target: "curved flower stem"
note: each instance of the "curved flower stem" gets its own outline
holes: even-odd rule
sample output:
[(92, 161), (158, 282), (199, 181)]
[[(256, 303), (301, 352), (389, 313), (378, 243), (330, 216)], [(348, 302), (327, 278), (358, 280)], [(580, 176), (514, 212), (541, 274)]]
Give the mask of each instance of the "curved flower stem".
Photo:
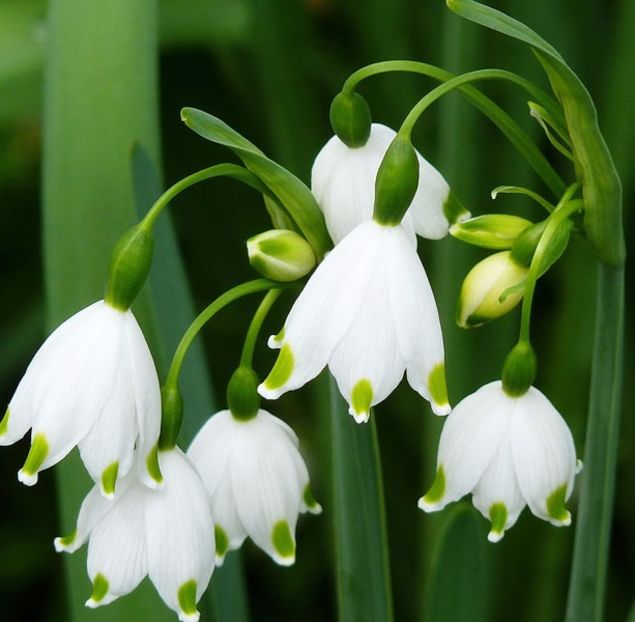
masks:
[(252, 368), (253, 355), (257, 339), (264, 321), (273, 305), (283, 291), (282, 289), (271, 289), (265, 296), (261, 302), (253, 317), (247, 332), (241, 355), (240, 366), (244, 366)]
[(173, 199), (184, 190), (202, 181), (222, 176), (229, 177), (242, 182), (270, 198), (275, 199), (268, 188), (260, 181), (258, 177), (243, 167), (238, 165), (227, 163), (223, 163), (209, 167), (196, 172), (184, 178), (169, 188), (158, 198), (140, 223), (140, 227), (147, 229), (151, 228), (159, 215), (162, 211), (169, 203)]
[[(566, 184), (529, 137), (511, 117), (489, 98), (468, 84), (462, 84), (458, 88), (473, 104), (479, 110), (493, 122), (517, 149), (556, 197), (560, 197), (566, 188)], [(388, 72), (409, 72), (425, 75), (439, 81), (446, 82), (456, 77), (450, 72), (430, 64), (399, 60), (382, 62), (369, 65), (353, 73), (343, 85), (342, 92), (351, 92), (365, 78)], [(558, 122), (564, 128), (564, 124), (562, 112), (552, 98), (532, 83), (517, 75), (506, 71), (493, 69), (499, 79), (505, 79), (519, 85), (530, 93)]]
[(563, 196), (552, 215), (547, 220), (548, 224), (537, 246), (527, 275), (522, 305), (519, 343), (530, 343), (530, 335), (531, 313), (536, 285), (542, 265), (541, 259), (553, 236), (561, 223), (573, 214), (581, 209), (581, 203), (571, 199), (580, 186), (576, 183), (569, 187)]
[(613, 506), (615, 474), (619, 436), (623, 364), (624, 326), (624, 269), (611, 269), (601, 263), (598, 268), (597, 307), (594, 348), (584, 462), (585, 467), (581, 477), (579, 506), (565, 622), (602, 622), (604, 609)]
[(282, 284), (266, 279), (260, 278), (238, 285), (224, 293), (217, 298), (200, 313), (188, 328), (177, 347), (170, 366), (166, 380), (165, 386), (177, 387), (181, 368), (186, 354), (195, 337), (212, 317), (230, 303), (246, 295), (260, 291), (280, 288)]

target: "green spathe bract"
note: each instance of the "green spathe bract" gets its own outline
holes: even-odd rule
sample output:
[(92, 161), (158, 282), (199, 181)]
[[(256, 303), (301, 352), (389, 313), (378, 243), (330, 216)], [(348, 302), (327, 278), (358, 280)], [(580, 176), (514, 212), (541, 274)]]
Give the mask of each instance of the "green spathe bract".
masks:
[(335, 96), (331, 104), (329, 116), (332, 128), (336, 135), (350, 148), (356, 148), (365, 145), (370, 135), (371, 127), (371, 114), (367, 102), (360, 94), (353, 92), (342, 92)]
[(151, 266), (154, 245), (154, 241), (151, 229), (136, 225), (130, 229), (119, 239), (112, 253), (109, 270), (105, 298), (106, 302), (116, 309), (125, 310), (129, 309), (139, 293), (145, 282)]
[(387, 226), (394, 226), (400, 223), (409, 207), (416, 192), (419, 179), (419, 165), (416, 152), (410, 141), (404, 138), (398, 134), (391, 143), (381, 163), (377, 174), (375, 188), (375, 200), (373, 218), (377, 223)]
[(228, 406), (234, 418), (243, 421), (247, 421), (253, 419), (258, 413), (260, 405), (260, 396), (257, 391), (259, 380), (257, 374), (250, 368), (245, 366), (241, 366), (233, 373), (227, 388), (227, 400)]

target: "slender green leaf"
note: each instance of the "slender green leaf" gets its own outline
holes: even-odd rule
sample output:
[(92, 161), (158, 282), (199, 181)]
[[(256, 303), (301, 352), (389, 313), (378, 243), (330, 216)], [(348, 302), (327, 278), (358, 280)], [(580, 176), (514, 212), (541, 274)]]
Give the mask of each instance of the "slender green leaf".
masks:
[[(153, 0), (100, 2), (96, 0), (52, 0), (50, 10), (50, 48), (48, 57), (45, 111), (44, 178), (44, 216), (45, 276), (48, 310), (48, 327), (52, 328), (75, 311), (101, 297), (111, 248), (116, 239), (134, 220), (134, 196), (129, 165), (131, 145), (136, 142), (144, 146), (154, 162), (158, 161), (158, 147), (156, 35), (156, 6)], [(138, 591), (90, 615), (95, 622), (119, 622), (148, 619), (158, 622), (174, 618), (146, 581)], [(76, 453), (57, 468), (59, 503), (63, 533), (73, 530), (80, 503), (90, 484)], [(64, 557), (66, 562), (69, 612), (67, 619), (77, 621), (86, 619), (85, 601), (90, 592), (90, 583), (85, 571), (85, 551)], [(147, 330), (147, 302), (139, 307), (142, 324)]]
[(598, 271), (597, 302), (594, 351), (584, 465), (580, 483), (580, 500), (577, 517), (573, 562), (565, 622), (602, 622), (607, 578), (616, 467), (621, 404), (624, 333), (624, 272), (599, 265)]
[(484, 531), (474, 508), (465, 502), (456, 506), (449, 512), (438, 538), (427, 588), (424, 615), (423, 619), (438, 622), (485, 622), (490, 619), (488, 613), (486, 548), (487, 543)]
[(448, 7), (465, 18), (529, 44), (533, 49), (544, 68), (563, 108), (572, 144), (577, 173), (583, 182), (583, 193), (585, 204), (585, 227), (588, 237), (602, 261), (614, 267), (621, 265), (626, 254), (622, 229), (622, 199), (620, 182), (611, 157), (598, 125), (597, 114), (593, 101), (584, 85), (555, 49), (525, 25), (497, 10), (471, 0), (447, 0)]
[(334, 382), (331, 378), (331, 435), (333, 491), (333, 525), (336, 547), (336, 575), (339, 611), (339, 619), (344, 622), (390, 622), (393, 618), (381, 466), (377, 436), (373, 414), (369, 424), (358, 425), (349, 414)]
[(279, 199), (320, 258), (331, 245), (322, 213), (311, 192), (304, 183), (284, 168), (264, 155), (258, 148), (219, 119), (205, 112), (191, 108), (184, 108), (181, 113), (182, 118), (188, 127), (206, 139), (230, 148), (241, 158), (246, 166), (263, 181)]

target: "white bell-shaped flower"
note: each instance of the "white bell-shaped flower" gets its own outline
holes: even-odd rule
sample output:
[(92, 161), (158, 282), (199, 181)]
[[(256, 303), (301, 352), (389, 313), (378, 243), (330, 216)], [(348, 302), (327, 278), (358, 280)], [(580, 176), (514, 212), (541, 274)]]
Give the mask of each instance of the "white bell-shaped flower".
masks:
[(513, 526), (524, 507), (528, 505), (534, 515), (557, 526), (570, 525), (571, 516), (565, 505), (572, 492), (575, 476), (581, 464), (577, 459), (571, 433), (565, 421), (545, 396), (533, 386), (523, 395), (512, 397), (505, 392), (499, 380), (484, 386), (461, 401), (447, 418), (441, 436), (438, 454), (436, 478), (431, 488), (419, 501), (419, 507), (427, 512), (439, 510), (471, 491), (473, 504), (492, 523), (488, 539), (493, 542), (499, 541), (507, 530)]
[(117, 479), (126, 475), (131, 468), (135, 446), (144, 459), (140, 461), (140, 475), (148, 487), (156, 487), (162, 482), (156, 461), (156, 445), (160, 430), (161, 402), (159, 382), (153, 361), (140, 327), (131, 311), (119, 311), (102, 300), (74, 314), (53, 332), (36, 353), (19, 385), (0, 424), (0, 445), (9, 445), (20, 439), (31, 429), (31, 450), (17, 478), (27, 485), (35, 485), (40, 471), (56, 464), (78, 445), (84, 464), (104, 496), (112, 498)]
[(359, 422), (367, 422), (371, 407), (385, 399), (395, 388), (406, 371), (409, 384), (431, 403), (434, 412), (442, 416), (450, 411), (445, 381), (443, 341), (437, 307), (424, 269), (403, 225), (384, 226), (370, 220), (359, 225), (328, 254), (313, 274), (293, 306), (281, 333), (269, 340), (270, 347), (281, 348), (276, 364), (258, 390), (264, 398), (275, 399), (287, 391), (299, 388), (318, 374), (327, 364), (350, 407), (349, 412)]
[[(370, 135), (365, 145), (354, 148), (349, 147), (336, 136), (332, 137), (320, 151), (313, 164), (311, 179), (312, 190), (324, 214), (329, 233), (336, 244), (358, 225), (372, 217), (375, 194), (375, 182), (380, 163), (396, 134), (393, 130), (375, 122), (371, 127)], [(417, 191), (403, 221), (404, 228), (414, 237), (413, 232), (430, 239), (440, 239), (446, 235), (450, 225), (444, 211), (444, 206), (452, 199), (449, 186), (441, 174), (417, 152), (419, 164), (419, 179)]]
[(216, 564), (221, 565), (227, 552), (239, 548), (248, 536), (278, 564), (289, 566), (295, 562), (295, 530), (299, 512), (320, 513), (321, 509), (312, 496), (307, 468), (299, 452), (297, 436), (287, 424), (264, 410), (258, 410), (256, 415), (248, 419), (238, 419), (227, 409), (211, 417), (197, 434), (188, 450), (188, 456), (199, 472), (210, 499), (216, 534)]
[(85, 499), (81, 507), (76, 529), (71, 535), (54, 539), (57, 552), (74, 552), (88, 539), (88, 573), (93, 583), (93, 593), (85, 604), (91, 608), (105, 605), (130, 592), (148, 575), (166, 605), (175, 611), (182, 622), (195, 622), (200, 618), (196, 605), (208, 585), (213, 571), (215, 547), (213, 521), (206, 492), (199, 475), (179, 448), (159, 452), (159, 460), (164, 479), (164, 486), (157, 490), (151, 490), (141, 484), (132, 474), (121, 480), (113, 501), (104, 500), (95, 486)]

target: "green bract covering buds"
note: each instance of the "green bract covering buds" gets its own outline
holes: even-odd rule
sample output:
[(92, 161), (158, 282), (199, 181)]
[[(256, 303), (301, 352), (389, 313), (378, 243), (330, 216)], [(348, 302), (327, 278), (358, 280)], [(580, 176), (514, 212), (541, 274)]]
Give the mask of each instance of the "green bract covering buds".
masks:
[(371, 114), (367, 103), (363, 97), (357, 93), (339, 93), (333, 100), (330, 109), (330, 121), (335, 134), (350, 148), (360, 147), (366, 144), (370, 134), (371, 126)]
[(510, 249), (520, 234), (533, 224), (530, 221), (517, 216), (501, 214), (488, 214), (480, 216), (452, 225), (449, 231), (452, 236), (466, 243), (481, 247), (498, 250)]
[(129, 309), (145, 282), (151, 265), (154, 242), (151, 229), (136, 225), (124, 233), (116, 244), (112, 254), (108, 274), (105, 298), (106, 302), (116, 309), (123, 310)]
[(282, 282), (293, 281), (303, 277), (315, 267), (316, 257), (311, 247), (303, 237), (293, 231), (278, 229), (267, 231), (250, 238), (247, 242), (248, 255), (251, 266), (266, 278)]
[(532, 385), (535, 379), (537, 370), (537, 359), (534, 351), (531, 345), (527, 342), (521, 341), (510, 351), (505, 360), (502, 373), (502, 387), (506, 394), (512, 397), (518, 397), (526, 393)]
[(375, 187), (374, 220), (381, 225), (392, 226), (398, 225), (402, 220), (412, 201), (417, 189), (419, 177), (419, 164), (416, 152), (410, 141), (397, 134), (388, 148), (381, 163), (377, 174)]
[(504, 251), (491, 255), (475, 265), (464, 280), (459, 297), (457, 312), (457, 323), (464, 328), (471, 328), (500, 317), (512, 310), (523, 297), (524, 290), (522, 286), (508, 293), (508, 289), (519, 285), (526, 279), (528, 268), (519, 264), (514, 260), (509, 251)]
[(260, 405), (260, 396), (257, 391), (259, 380), (255, 372), (250, 368), (246, 366), (240, 366), (233, 374), (228, 385), (227, 392), (227, 400), (229, 409), (234, 418), (241, 420), (249, 420), (255, 417), (258, 413)]

